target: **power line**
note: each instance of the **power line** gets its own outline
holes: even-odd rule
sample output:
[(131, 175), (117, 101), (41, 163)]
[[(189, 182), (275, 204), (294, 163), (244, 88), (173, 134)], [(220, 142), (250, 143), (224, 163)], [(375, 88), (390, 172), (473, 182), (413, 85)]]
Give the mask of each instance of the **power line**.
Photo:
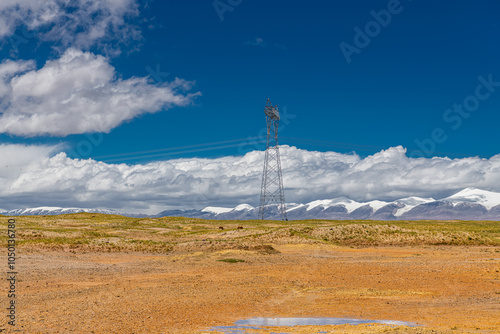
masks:
[(251, 141), (252, 140), (259, 139), (259, 137), (247, 137), (249, 138), (236, 139), (232, 140), (222, 141), (207, 143), (199, 144), (184, 146), (169, 148), (141, 151), (132, 152), (115, 154), (111, 155), (97, 156), (93, 158), (98, 159), (118, 157), (137, 156), (144, 154), (161, 152), (172, 151), (176, 151), (180, 149), (184, 149), (200, 147), (216, 145), (232, 143), (237, 142)]
[[(201, 152), (212, 151), (243, 146), (243, 147), (267, 142), (265, 138), (255, 136), (244, 138), (206, 143), (158, 149), (99, 156), (91, 157), (94, 159), (106, 162), (115, 162), (127, 160), (138, 160), (156, 158)], [(298, 143), (339, 149), (351, 149), (355, 151), (362, 151), (374, 153), (387, 149), (386, 147), (340, 142), (311, 139), (307, 138), (287, 137), (281, 137), (289, 143)], [(458, 158), (467, 157), (467, 155), (461, 153), (443, 152), (436, 151), (435, 154)], [(489, 158), (482, 156), (477, 156), (481, 158)]]
[[(150, 158), (161, 157), (175, 155), (190, 153), (194, 153), (199, 152), (215, 150), (227, 148), (237, 147), (241, 144), (233, 144), (231, 145), (225, 145), (214, 147), (210, 147), (198, 149), (179, 151), (168, 153), (156, 154), (150, 155), (146, 155), (134, 157), (129, 157), (126, 159), (131, 160), (147, 159)], [(112, 162), (121, 161), (124, 159), (106, 159), (102, 161), (108, 162)]]

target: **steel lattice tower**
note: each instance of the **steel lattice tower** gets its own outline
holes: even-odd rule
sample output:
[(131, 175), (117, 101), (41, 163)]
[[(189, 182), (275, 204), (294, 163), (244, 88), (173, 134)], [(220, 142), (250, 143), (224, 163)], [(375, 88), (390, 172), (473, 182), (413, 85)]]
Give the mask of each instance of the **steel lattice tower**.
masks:
[(263, 219), (273, 211), (273, 207), (276, 207), (278, 214), (282, 220), (287, 220), (281, 166), (278, 139), (278, 130), (280, 118), (279, 112), (277, 106), (273, 107), (268, 98), (265, 110), (267, 126), (267, 140), (263, 173), (262, 180), (261, 194), (259, 212), (259, 218)]

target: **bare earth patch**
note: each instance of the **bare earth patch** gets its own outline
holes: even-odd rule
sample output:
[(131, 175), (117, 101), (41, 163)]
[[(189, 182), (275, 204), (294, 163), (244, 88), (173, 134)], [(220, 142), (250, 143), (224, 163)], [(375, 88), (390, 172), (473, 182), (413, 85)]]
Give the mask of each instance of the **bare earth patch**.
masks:
[[(51, 217), (47, 225), (32, 218), (16, 217), (26, 243), (18, 249), (18, 329), (25, 333), (208, 333), (213, 326), (229, 326), (238, 320), (259, 317), (326, 317), (393, 320), (417, 323), (423, 327), (375, 325), (304, 326), (265, 328), (247, 332), (252, 333), (494, 333), (500, 333), (500, 248), (495, 242), (496, 232), (481, 226), (472, 230), (427, 229), (410, 241), (398, 236), (394, 245), (388, 244), (386, 235), (412, 233), (416, 230), (406, 226), (397, 226), (384, 222), (373, 228), (373, 224), (364, 227), (352, 222), (339, 223), (335, 222), (298, 223), (287, 227), (279, 223), (247, 223), (242, 231), (235, 228), (245, 222), (226, 222), (224, 231), (218, 231), (219, 222), (168, 220), (148, 220), (142, 225), (135, 220), (119, 222), (107, 217), (102, 227), (86, 238), (77, 233), (88, 233), (88, 226), (97, 226), (99, 220), (87, 222), (76, 214), (75, 218)], [(354, 242), (339, 243), (344, 237), (364, 233), (365, 237)], [(65, 232), (66, 223), (83, 222)], [(459, 239), (458, 244), (435, 244), (433, 240), (443, 241), (447, 243)], [(54, 239), (52, 243), (43, 238), (62, 238), (67, 233), (68, 240)], [(1, 328), (10, 329), (4, 318)], [(0, 263), (8, 263), (2, 253)], [(223, 262), (223, 258), (241, 260)]]

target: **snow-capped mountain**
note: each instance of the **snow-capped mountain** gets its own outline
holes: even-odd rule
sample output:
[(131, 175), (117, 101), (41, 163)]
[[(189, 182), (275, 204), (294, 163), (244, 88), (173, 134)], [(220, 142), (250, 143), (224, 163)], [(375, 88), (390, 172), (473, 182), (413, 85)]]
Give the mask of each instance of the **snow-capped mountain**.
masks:
[(489, 210), (495, 206), (500, 205), (500, 193), (482, 190), (474, 188), (467, 188), (457, 193), (442, 200), (443, 201), (449, 202), (455, 205), (462, 203), (468, 203), (479, 204), (483, 206)]
[(121, 214), (115, 210), (107, 209), (95, 209), (73, 208), (49, 207), (38, 207), (36, 208), (32, 208), (18, 209), (6, 211), (0, 211), (0, 214), (8, 216), (18, 216), (41, 215), (56, 215), (78, 213), (85, 212), (92, 213), (115, 214)]
[(201, 211), (201, 212), (205, 212), (217, 215), (229, 212), (233, 210), (232, 208), (216, 207), (207, 207), (202, 210)]
[[(286, 204), (288, 220), (311, 219), (365, 219), (388, 220), (447, 219), (480, 220), (500, 220), (500, 193), (473, 188), (467, 188), (457, 193), (439, 200), (431, 198), (410, 197), (400, 199), (390, 202), (375, 200), (367, 202), (358, 202), (344, 197), (335, 199), (317, 200), (305, 204), (295, 203)], [(167, 210), (149, 217), (180, 216), (195, 218), (228, 220), (230, 219), (245, 220), (258, 218), (258, 208), (247, 204), (241, 204), (233, 208), (209, 206), (201, 210)], [(41, 207), (35, 208), (12, 210), (0, 213), (9, 216), (32, 215), (53, 215), (86, 212), (94, 213), (117, 214), (134, 217), (148, 217), (148, 215), (142, 214), (125, 214), (113, 210), (99, 209), (66, 208), (54, 207)], [(279, 219), (277, 209), (272, 207), (269, 219)]]
[(409, 198), (398, 199), (400, 200), (395, 201), (395, 203), (398, 203), (404, 206), (397, 210), (394, 214), (395, 217), (399, 217), (419, 205), (432, 202), (436, 201), (432, 198), (407, 197)]
[[(410, 197), (400, 199), (390, 202), (376, 200), (367, 202), (358, 202), (344, 197), (340, 198), (314, 201), (304, 204), (291, 203), (286, 205), (288, 220), (311, 219), (365, 219), (388, 220), (445, 219), (486, 220), (500, 220), (500, 193), (491, 192), (473, 188), (467, 188), (451, 196), (438, 200), (431, 198)], [(246, 204), (242, 204), (234, 208), (220, 207), (208, 207), (202, 210), (192, 210), (186, 211), (178, 210), (174, 212), (168, 211), (162, 212), (158, 216), (166, 215), (211, 219), (256, 219), (258, 215), (258, 209)], [(279, 219), (277, 210), (274, 208), (274, 217), (272, 213), (270, 219)]]

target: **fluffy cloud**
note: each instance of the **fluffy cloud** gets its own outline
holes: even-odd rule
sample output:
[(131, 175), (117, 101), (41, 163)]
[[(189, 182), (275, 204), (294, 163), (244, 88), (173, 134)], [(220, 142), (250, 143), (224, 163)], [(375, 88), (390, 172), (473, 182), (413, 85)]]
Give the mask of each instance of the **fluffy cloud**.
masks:
[[(141, 212), (156, 213), (169, 207), (198, 208), (210, 205), (223, 206), (234, 206), (241, 203), (258, 204), (264, 151), (253, 151), (244, 156), (226, 157), (215, 159), (178, 159), (138, 165), (108, 164), (92, 160), (69, 159), (64, 153), (54, 154), (61, 148), (41, 146), (0, 145), (0, 207), (8, 209), (35, 206), (71, 206), (112, 208), (130, 212)], [(500, 155), (489, 159), (473, 158), (459, 159), (437, 158), (409, 159), (403, 147), (391, 148), (365, 158), (332, 152), (312, 152), (282, 145), (282, 159), (285, 195), (288, 202), (301, 202), (345, 196), (360, 201), (376, 199), (391, 200), (414, 195), (425, 197), (441, 198), (469, 186), (500, 192)]]
[(42, 40), (54, 42), (58, 45), (65, 47), (73, 46), (82, 49), (87, 49), (93, 46), (99, 46), (108, 51), (115, 53), (119, 52), (117, 46), (131, 39), (140, 39), (140, 33), (138, 28), (126, 22), (128, 17), (134, 17), (138, 15), (138, 8), (136, 0), (1, 0), (0, 5), (0, 38), (11, 36), (18, 27), (24, 26), (31, 30), (36, 31), (36, 36)]
[(48, 61), (43, 68), (37, 70), (33, 61), (5, 61), (0, 64), (0, 132), (23, 136), (34, 136), (45, 135), (62, 136), (92, 132), (107, 132), (124, 122), (144, 113), (153, 113), (174, 106), (187, 106), (196, 94), (183, 94), (192, 87), (192, 83), (176, 78), (174, 82), (161, 85), (150, 84), (147, 78), (132, 78), (125, 80), (116, 77), (114, 67), (110, 65), (105, 57), (70, 48), (59, 59)]

